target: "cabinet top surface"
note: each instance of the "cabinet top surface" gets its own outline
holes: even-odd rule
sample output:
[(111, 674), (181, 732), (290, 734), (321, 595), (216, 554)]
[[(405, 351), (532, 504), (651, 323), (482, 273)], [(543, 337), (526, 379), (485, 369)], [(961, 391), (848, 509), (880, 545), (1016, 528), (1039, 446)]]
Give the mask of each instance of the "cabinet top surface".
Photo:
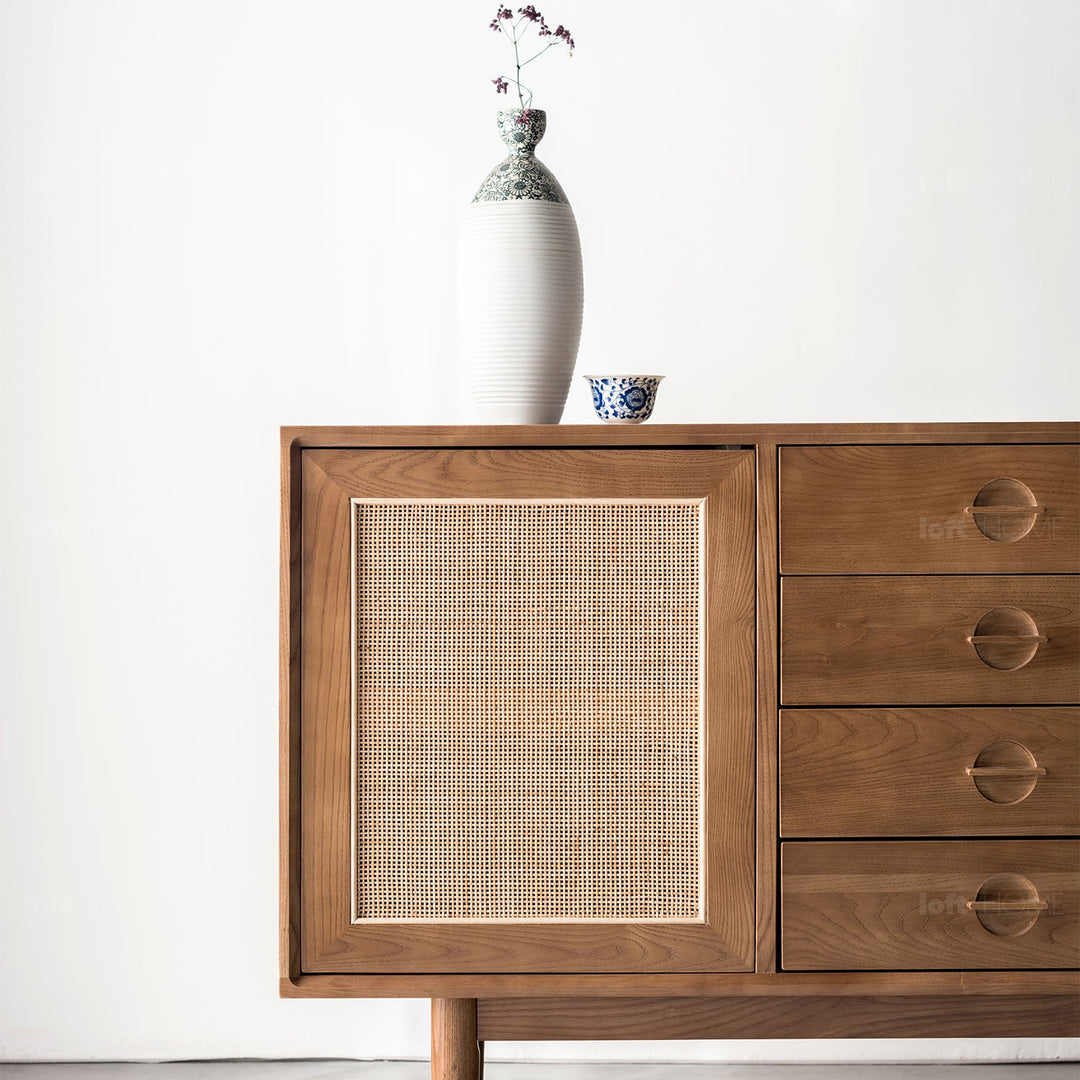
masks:
[(884, 443), (1068, 443), (1080, 441), (1080, 422), (919, 423), (666, 424), (620, 425), (588, 424), (534, 425), (282, 426), (281, 441), (285, 448), (431, 446), (511, 447), (570, 446), (638, 446)]

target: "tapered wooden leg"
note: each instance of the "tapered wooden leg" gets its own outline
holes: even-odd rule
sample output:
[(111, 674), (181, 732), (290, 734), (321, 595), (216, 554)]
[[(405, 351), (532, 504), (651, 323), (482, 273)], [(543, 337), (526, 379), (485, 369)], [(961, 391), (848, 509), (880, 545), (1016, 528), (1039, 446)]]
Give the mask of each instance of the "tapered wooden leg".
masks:
[(482, 1080), (482, 1049), (477, 1037), (477, 999), (432, 998), (432, 1037), (431, 1070), (432, 1080)]

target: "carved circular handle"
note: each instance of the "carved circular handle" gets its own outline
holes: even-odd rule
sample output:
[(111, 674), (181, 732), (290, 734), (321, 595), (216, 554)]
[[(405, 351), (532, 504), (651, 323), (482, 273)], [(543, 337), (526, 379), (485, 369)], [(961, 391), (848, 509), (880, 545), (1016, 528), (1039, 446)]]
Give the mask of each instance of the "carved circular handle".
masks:
[(991, 802), (1001, 805), (1011, 805), (1021, 802), (1033, 792), (1040, 778), (1046, 775), (1046, 769), (1038, 764), (1035, 758), (1022, 744), (1012, 741), (999, 741), (981, 749), (972, 766), (965, 769), (979, 795)]
[(999, 478), (990, 481), (981, 488), (970, 506), (966, 507), (966, 512), (972, 515), (975, 525), (984, 536), (995, 542), (1015, 542), (1028, 534), (1046, 508), (1038, 504), (1036, 498), (1027, 486), (1017, 480), (1009, 478)]
[(995, 936), (1016, 937), (1026, 933), (1036, 922), (1041, 912), (1046, 911), (1050, 905), (1039, 896), (1037, 889), (1027, 878), (1017, 874), (996, 874), (986, 879), (974, 899), (967, 902), (966, 908), (975, 914), (983, 928)]
[(1011, 671), (1024, 667), (1035, 655), (1039, 646), (1049, 639), (1040, 633), (1034, 619), (1021, 609), (1008, 607), (993, 609), (982, 616), (967, 641), (973, 645), (978, 659), (988, 666), (998, 670)]

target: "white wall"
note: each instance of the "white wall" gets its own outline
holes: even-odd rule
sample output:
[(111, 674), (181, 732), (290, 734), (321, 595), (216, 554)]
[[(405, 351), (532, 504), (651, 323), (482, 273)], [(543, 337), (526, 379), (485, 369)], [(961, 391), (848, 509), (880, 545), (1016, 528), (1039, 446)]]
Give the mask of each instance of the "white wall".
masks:
[[(453, 345), (457, 217), (499, 152), (490, 79), (506, 70), (506, 51), (486, 27), (497, 3), (373, 5), (339, 0), (0, 0), (0, 565), (0, 710), (0, 1059), (427, 1055), (424, 1002), (280, 1002), (276, 997), (276, 739), (277, 429), (280, 424), (452, 422), (469, 419)], [(750, 0), (681, 6), (563, 0), (546, 12), (575, 32), (577, 56), (547, 55), (534, 76), (550, 127), (540, 153), (568, 189), (582, 229), (588, 298), (580, 367), (665, 372), (658, 421), (1065, 419), (1077, 416), (1080, 246), (1080, 5), (1073, 0)], [(1075, 1057), (1076, 1041), (966, 1041), (499, 1046), (498, 1053), (748, 1060)], [(565, 419), (589, 419), (584, 384), (575, 388)]]

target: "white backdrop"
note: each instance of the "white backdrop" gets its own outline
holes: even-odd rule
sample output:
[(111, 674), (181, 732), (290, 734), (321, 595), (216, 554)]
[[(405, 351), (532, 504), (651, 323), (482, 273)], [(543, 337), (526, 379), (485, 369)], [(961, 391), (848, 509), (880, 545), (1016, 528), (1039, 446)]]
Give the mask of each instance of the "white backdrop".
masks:
[[(455, 245), (460, 212), (500, 153), (492, 77), (507, 73), (507, 48), (486, 28), (497, 3), (370, 4), (330, 0), (0, 0), (0, 528), (3, 696), (0, 700), (0, 1059), (427, 1055), (425, 1002), (280, 1002), (276, 996), (276, 802), (277, 433), (279, 424), (457, 422), (470, 418), (455, 353)], [(580, 221), (586, 273), (586, 315), (579, 368), (665, 373), (657, 421), (1070, 419), (1077, 417), (1080, 254), (1080, 4), (1073, 0), (725, 0), (705, 6), (561, 0), (544, 14), (572, 28), (578, 54), (545, 56), (532, 76), (550, 124), (539, 154), (564, 184)], [(1075, 1057), (1077, 1042), (990, 1040), (498, 1046), (495, 1054), (744, 1060)], [(584, 384), (575, 387), (565, 420), (589, 420)]]

